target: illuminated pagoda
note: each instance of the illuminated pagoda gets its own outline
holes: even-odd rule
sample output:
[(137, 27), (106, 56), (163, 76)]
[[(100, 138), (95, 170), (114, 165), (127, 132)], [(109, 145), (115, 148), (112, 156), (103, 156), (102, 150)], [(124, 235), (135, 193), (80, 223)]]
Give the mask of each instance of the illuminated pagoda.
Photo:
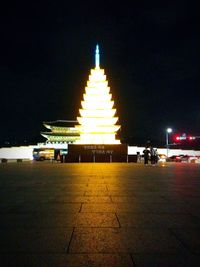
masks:
[(48, 122), (44, 122), (43, 124), (46, 128), (50, 130), (51, 131), (45, 132), (41, 132), (41, 135), (47, 139), (46, 143), (73, 143), (79, 139), (80, 139), (80, 135), (78, 130), (74, 127), (74, 124), (78, 121), (62, 120), (58, 120), (56, 121)]
[(119, 118), (115, 116), (117, 110), (113, 108), (114, 102), (112, 99), (112, 94), (110, 94), (110, 88), (106, 79), (106, 75), (104, 73), (104, 69), (100, 69), (100, 60), (99, 47), (97, 44), (95, 54), (95, 68), (91, 70), (85, 91), (83, 95), (83, 101), (81, 101), (81, 109), (79, 109), (80, 117), (77, 118), (79, 125), (75, 125), (75, 127), (80, 134), (80, 139), (76, 140), (74, 144), (120, 144), (120, 140), (116, 140), (116, 135), (121, 126), (116, 124)]

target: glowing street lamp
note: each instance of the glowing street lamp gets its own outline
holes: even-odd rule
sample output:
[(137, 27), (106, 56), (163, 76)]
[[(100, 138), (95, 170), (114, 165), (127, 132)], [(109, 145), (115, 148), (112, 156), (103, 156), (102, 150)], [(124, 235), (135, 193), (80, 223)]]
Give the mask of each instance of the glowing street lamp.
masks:
[(167, 157), (168, 159), (169, 149), (169, 135), (172, 131), (172, 129), (171, 128), (167, 128), (166, 131), (166, 145), (167, 153)]

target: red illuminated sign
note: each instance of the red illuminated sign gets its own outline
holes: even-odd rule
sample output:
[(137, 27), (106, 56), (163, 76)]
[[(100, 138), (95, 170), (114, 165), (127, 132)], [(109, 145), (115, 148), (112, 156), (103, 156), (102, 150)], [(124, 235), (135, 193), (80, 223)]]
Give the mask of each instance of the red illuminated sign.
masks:
[(181, 134), (183, 135), (176, 135), (174, 138), (175, 141), (177, 142), (189, 140), (190, 141), (194, 140), (197, 138), (194, 136), (188, 136), (185, 134)]

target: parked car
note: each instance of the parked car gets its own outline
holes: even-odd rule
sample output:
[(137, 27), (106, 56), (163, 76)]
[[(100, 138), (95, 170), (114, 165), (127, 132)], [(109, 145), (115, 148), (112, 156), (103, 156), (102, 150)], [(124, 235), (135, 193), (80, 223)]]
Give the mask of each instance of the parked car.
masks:
[(198, 158), (195, 156), (184, 155), (181, 159), (181, 162), (186, 162), (193, 163), (191, 162), (195, 163), (195, 162)]
[(33, 156), (34, 160), (39, 161), (49, 160), (54, 158), (54, 149), (52, 148), (34, 148), (33, 151)]
[(181, 160), (183, 156), (184, 155), (174, 155), (170, 157), (169, 157), (167, 161), (172, 162), (181, 162)]
[(193, 163), (191, 162), (195, 163), (198, 159), (199, 158), (195, 156), (183, 155), (174, 155), (168, 158), (169, 163), (170, 162), (184, 162)]

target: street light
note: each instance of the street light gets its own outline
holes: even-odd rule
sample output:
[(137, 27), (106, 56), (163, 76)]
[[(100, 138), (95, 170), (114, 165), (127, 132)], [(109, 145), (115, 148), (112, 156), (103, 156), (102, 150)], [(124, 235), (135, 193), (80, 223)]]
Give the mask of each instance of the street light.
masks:
[(166, 145), (167, 153), (167, 157), (168, 159), (169, 149), (169, 135), (172, 131), (172, 129), (171, 128), (167, 128), (166, 131)]

